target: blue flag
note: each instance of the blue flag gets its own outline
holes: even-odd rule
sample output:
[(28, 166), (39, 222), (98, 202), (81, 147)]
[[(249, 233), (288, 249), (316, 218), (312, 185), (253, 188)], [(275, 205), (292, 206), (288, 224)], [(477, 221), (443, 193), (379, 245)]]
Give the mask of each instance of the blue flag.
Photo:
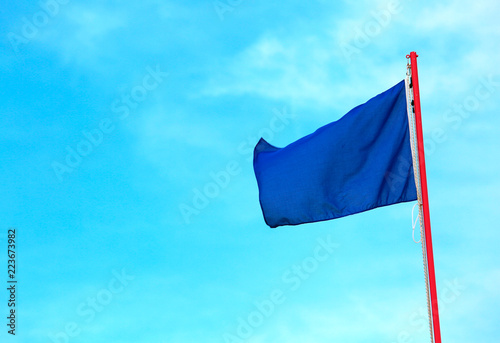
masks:
[(298, 140), (283, 148), (274, 147), (261, 138), (254, 150), (254, 169), (259, 189), (259, 198), (266, 223), (271, 227), (286, 225), (294, 225), (337, 218), (396, 203), (417, 200), (417, 195), (413, 170), (404, 80), (395, 86), (371, 99), (363, 105), (357, 106), (340, 119), (320, 128), (315, 132)]

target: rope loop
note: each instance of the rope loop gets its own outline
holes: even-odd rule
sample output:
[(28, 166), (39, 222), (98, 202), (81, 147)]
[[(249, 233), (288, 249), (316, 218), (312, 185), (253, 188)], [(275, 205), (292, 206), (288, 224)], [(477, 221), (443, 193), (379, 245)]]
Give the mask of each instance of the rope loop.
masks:
[[(415, 239), (415, 229), (417, 222), (420, 218), (420, 215), (415, 218), (415, 220), (413, 219), (414, 217), (414, 210), (417, 205), (420, 205), (418, 201), (416, 202), (412, 209), (412, 237), (413, 241), (417, 244), (419, 244), (422, 242), (422, 238), (421, 236), (419, 241), (416, 241)], [(419, 210), (420, 212), (420, 207)]]

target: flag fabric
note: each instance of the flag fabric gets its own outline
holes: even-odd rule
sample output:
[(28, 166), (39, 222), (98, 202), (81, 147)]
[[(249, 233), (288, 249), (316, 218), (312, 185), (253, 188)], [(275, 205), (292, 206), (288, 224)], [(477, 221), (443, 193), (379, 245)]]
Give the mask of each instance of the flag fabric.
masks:
[(404, 80), (393, 87), (351, 110), (339, 120), (322, 127), (313, 133), (298, 140), (283, 148), (274, 147), (261, 138), (254, 150), (254, 168), (259, 190), (259, 199), (266, 223), (272, 228), (284, 225), (295, 225), (337, 218), (384, 206), (417, 199), (412, 160)]

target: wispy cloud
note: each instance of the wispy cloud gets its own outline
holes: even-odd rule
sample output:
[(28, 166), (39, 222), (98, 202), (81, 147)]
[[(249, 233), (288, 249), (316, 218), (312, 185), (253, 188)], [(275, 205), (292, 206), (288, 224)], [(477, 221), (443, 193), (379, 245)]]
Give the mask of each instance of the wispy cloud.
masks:
[[(48, 342), (47, 331), (64, 331), (64, 325), (79, 318), (74, 309), (108, 284), (111, 266), (124, 261), (136, 274), (136, 280), (90, 324), (80, 338), (100, 342), (223, 342), (222, 333), (234, 329), (239, 315), (251, 313), (254, 302), (267, 297), (284, 270), (303, 258), (315, 236), (329, 232), (347, 247), (335, 262), (318, 272), (256, 331), (247, 342), (393, 342), (404, 329), (416, 340), (428, 340), (427, 331), (408, 322), (410, 314), (426, 306), (420, 248), (411, 241), (411, 204), (390, 207), (326, 223), (269, 231), (263, 222), (252, 165), (252, 149), (260, 136), (272, 136), (272, 142), (281, 146), (311, 132), (400, 81), (405, 76), (406, 54), (414, 49), (418, 54), (426, 143), (435, 143), (434, 151), (427, 156), (438, 286), (442, 290), (446, 280), (459, 279), (467, 288), (455, 302), (443, 305), (442, 325), (448, 339), (461, 343), (498, 341), (499, 274), (497, 265), (499, 172), (499, 88), (492, 87), (486, 99), (483, 81), (491, 75), (500, 83), (497, 65), (500, 48), (499, 2), (495, 1), (400, 1), (400, 10), (386, 16), (392, 1), (374, 1), (308, 2), (224, 1), (238, 5), (220, 21), (211, 1), (180, 2), (149, 0), (141, 2), (68, 2), (15, 53), (6, 35), (0, 43), (4, 67), (0, 95), (4, 109), (2, 132), (6, 146), (1, 153), (2, 196), (0, 210), (4, 222), (32, 231), (20, 238), (20, 256), (25, 261), (19, 305), (27, 320), (19, 328), (30, 342)], [(63, 159), (66, 145), (74, 147), (107, 116), (117, 127), (64, 183), (57, 183), (49, 163)], [(4, 12), (5, 31), (20, 32), (24, 16), (30, 20), (41, 8), (39, 4), (8, 3)], [(193, 205), (194, 188), (214, 195), (213, 183), (219, 181), (218, 193), (188, 227), (178, 209), (181, 203)], [(143, 95), (145, 68), (158, 66), (169, 75), (156, 91)], [(127, 96), (138, 99), (126, 121), (111, 109), (113, 102), (128, 102)], [(285, 108), (296, 117), (287, 124), (276, 126), (276, 110)], [(230, 161), (237, 161), (240, 172), (228, 181), (223, 173)], [(342, 50), (342, 43), (356, 44), (357, 51), (349, 62)], [(441, 128), (448, 138), (439, 143), (432, 135)], [(457, 113), (456, 106), (468, 106), (467, 112)]]

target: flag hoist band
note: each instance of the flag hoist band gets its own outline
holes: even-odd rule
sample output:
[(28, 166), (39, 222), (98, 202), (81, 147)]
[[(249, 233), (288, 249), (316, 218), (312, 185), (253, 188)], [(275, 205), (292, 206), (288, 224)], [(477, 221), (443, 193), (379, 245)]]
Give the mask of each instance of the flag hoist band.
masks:
[(427, 297), (427, 302), (431, 340), (430, 342), (441, 343), (441, 339), (438, 306), (433, 252), (430, 219), (424, 148), (420, 101), (417, 64), (417, 59), (418, 55), (412, 51), (407, 57), (408, 61), (407, 66), (406, 89), (411, 146), (415, 180), (417, 191), (419, 214), (420, 230)]

